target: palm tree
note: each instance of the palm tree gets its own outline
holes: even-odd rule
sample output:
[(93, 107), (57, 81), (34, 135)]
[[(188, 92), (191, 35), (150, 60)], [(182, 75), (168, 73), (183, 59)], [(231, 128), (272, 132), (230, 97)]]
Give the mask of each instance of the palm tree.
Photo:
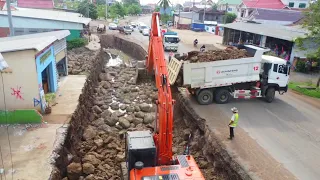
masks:
[(169, 7), (170, 7), (171, 2), (169, 1), (171, 0), (160, 0), (158, 3), (161, 8), (163, 8), (165, 13), (167, 12), (165, 10)]

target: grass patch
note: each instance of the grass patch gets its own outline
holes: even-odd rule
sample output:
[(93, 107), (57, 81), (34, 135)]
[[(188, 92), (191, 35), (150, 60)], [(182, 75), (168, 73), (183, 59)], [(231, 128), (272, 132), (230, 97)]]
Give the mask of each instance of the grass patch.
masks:
[(291, 89), (298, 92), (303, 94), (307, 96), (318, 98), (320, 98), (320, 89), (318, 88), (313, 90), (297, 87), (300, 86), (311, 86), (315, 87), (315, 85), (308, 83), (310, 82), (304, 83), (302, 83), (290, 82), (288, 86), (289, 88), (290, 89)]

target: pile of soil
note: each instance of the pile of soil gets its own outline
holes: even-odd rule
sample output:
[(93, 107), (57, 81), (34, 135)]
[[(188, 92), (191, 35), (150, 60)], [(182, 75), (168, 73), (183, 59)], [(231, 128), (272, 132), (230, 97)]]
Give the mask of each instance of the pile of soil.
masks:
[(223, 60), (235, 59), (251, 57), (247, 51), (243, 49), (239, 49), (228, 48), (224, 50), (211, 50), (204, 52), (194, 51), (188, 52), (188, 56), (183, 59), (188, 60), (193, 63), (200, 62), (207, 62)]
[(68, 73), (72, 75), (87, 73), (89, 72), (92, 66), (94, 60), (99, 52), (100, 51), (92, 51), (86, 48), (87, 47), (82, 47), (80, 48), (76, 48), (69, 51), (68, 52), (67, 56), (68, 60)]

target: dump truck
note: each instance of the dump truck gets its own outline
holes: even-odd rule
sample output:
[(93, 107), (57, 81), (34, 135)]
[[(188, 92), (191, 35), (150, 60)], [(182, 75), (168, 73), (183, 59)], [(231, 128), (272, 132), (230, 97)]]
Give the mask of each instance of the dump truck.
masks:
[(177, 52), (178, 50), (180, 40), (177, 33), (175, 32), (165, 32), (163, 35), (163, 43), (164, 51), (173, 51)]
[[(175, 58), (172, 58), (168, 66), (169, 72), (169, 80), (171, 85), (176, 85), (186, 87), (191, 94), (195, 96), (199, 104), (204, 105), (210, 104), (214, 101), (219, 104), (228, 103), (231, 98), (242, 98), (247, 99), (264, 97), (267, 102), (272, 102), (275, 96), (275, 92), (278, 91), (281, 95), (286, 92), (287, 92), (290, 69), (286, 60), (274, 56), (262, 55), (270, 50), (268, 49), (251, 45), (244, 45), (243, 48), (248, 56), (243, 58), (206, 61), (205, 59), (200, 62), (195, 62), (191, 60), (179, 60)], [(223, 50), (227, 54), (228, 50)]]

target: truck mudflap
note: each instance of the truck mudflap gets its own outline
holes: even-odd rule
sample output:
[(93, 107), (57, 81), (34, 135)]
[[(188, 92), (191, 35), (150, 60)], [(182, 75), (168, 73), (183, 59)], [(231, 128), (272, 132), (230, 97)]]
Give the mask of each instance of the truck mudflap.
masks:
[(178, 76), (183, 63), (183, 61), (181, 61), (173, 57), (172, 56), (171, 60), (168, 65), (168, 72), (170, 85), (176, 84), (175, 83), (176, 81)]

